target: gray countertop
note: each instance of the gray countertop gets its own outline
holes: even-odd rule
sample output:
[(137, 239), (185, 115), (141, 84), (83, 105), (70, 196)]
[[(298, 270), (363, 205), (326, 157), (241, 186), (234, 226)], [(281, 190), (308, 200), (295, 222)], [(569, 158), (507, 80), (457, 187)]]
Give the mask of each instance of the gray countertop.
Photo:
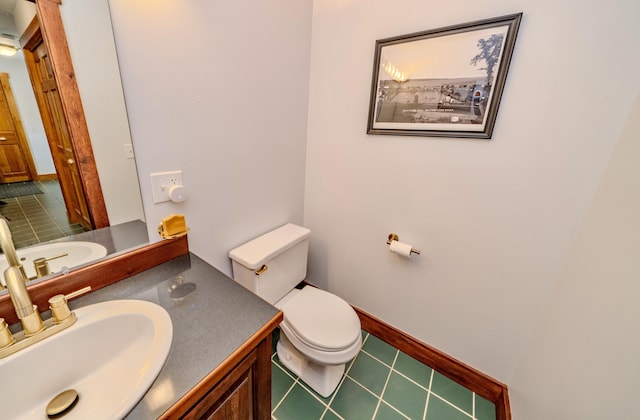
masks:
[(278, 310), (253, 294), (193, 254), (187, 254), (73, 301), (69, 304), (72, 309), (108, 300), (127, 299), (136, 299), (154, 302), (167, 310), (173, 323), (173, 339), (167, 360), (155, 382), (143, 398), (128, 415), (126, 419), (155, 419), (219, 365), (277, 314)]
[(149, 243), (149, 238), (146, 224), (139, 220), (135, 220), (115, 225), (89, 231), (58, 239), (50, 242), (81, 241), (85, 241), (98, 243), (104, 246), (107, 250), (107, 255), (109, 256), (123, 252)]

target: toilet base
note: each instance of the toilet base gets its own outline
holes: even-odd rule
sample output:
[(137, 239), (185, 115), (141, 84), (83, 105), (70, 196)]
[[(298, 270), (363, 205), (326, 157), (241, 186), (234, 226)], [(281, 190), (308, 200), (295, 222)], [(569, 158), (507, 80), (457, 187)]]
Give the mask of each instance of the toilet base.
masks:
[(281, 332), (280, 337), (277, 343), (277, 353), (282, 364), (295, 374), (315, 391), (325, 398), (332, 394), (338, 385), (345, 370), (345, 364), (335, 365), (320, 365), (308, 359), (302, 354), (291, 344), (286, 335)]

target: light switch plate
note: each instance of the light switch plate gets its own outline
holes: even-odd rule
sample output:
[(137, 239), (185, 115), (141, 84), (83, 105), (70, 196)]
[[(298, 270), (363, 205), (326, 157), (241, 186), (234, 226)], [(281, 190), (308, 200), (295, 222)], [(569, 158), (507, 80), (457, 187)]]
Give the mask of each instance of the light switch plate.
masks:
[(152, 189), (153, 202), (158, 203), (170, 201), (168, 193), (169, 189), (172, 185), (183, 185), (182, 180), (182, 170), (173, 171), (156, 173), (150, 173)]

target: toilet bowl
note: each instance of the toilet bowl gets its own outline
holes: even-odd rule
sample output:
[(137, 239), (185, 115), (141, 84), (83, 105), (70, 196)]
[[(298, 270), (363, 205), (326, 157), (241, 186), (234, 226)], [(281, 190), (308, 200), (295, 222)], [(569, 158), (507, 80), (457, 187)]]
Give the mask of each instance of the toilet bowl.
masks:
[(280, 325), (281, 334), (277, 344), (277, 353), (281, 363), (323, 397), (327, 397), (336, 389), (343, 375), (346, 363), (357, 355), (362, 344), (360, 321), (353, 308), (338, 296), (312, 286), (306, 286), (301, 289), (295, 287), (305, 278), (310, 230), (290, 223), (256, 238), (230, 251), (229, 255), (232, 260), (234, 280), (275, 306), (283, 312), (283, 320)]
[(335, 389), (341, 380), (347, 362), (354, 358), (360, 350), (362, 343), (360, 322), (354, 310), (341, 298), (320, 289), (306, 285), (302, 290), (295, 289), (274, 305), (284, 313), (284, 320), (280, 323), (281, 334), (277, 346), (277, 353), (282, 364), (294, 373), (323, 397), (328, 397)]

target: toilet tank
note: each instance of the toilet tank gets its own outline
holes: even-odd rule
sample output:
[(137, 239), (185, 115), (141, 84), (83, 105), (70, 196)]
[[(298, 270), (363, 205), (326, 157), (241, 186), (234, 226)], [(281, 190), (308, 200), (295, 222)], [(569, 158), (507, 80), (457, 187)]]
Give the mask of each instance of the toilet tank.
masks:
[(289, 223), (254, 239), (230, 251), (229, 256), (232, 260), (233, 276), (234, 280), (273, 305), (306, 277), (308, 249), (310, 230), (306, 228)]

